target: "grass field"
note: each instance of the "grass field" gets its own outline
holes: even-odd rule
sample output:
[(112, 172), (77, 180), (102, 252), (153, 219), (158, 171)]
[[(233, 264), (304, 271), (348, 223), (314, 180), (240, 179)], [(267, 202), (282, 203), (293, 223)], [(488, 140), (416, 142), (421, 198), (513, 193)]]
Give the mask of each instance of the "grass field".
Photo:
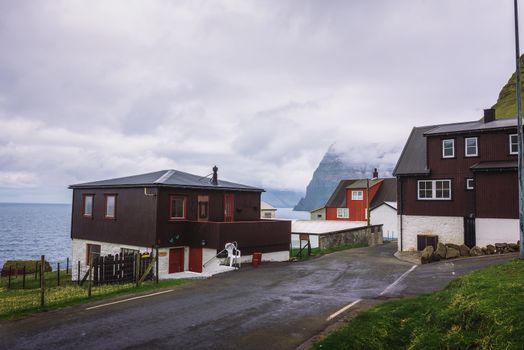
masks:
[(11, 281), (11, 288), (7, 289), (7, 278), (3, 277), (0, 280), (0, 318), (9, 318), (81, 303), (113, 297), (119, 295), (137, 293), (183, 284), (188, 282), (188, 280), (170, 280), (160, 281), (158, 285), (152, 281), (145, 282), (138, 288), (133, 283), (96, 286), (92, 288), (92, 297), (88, 298), (87, 282), (83, 286), (79, 286), (71, 281), (71, 275), (66, 276), (64, 271), (61, 272), (61, 285), (57, 287), (57, 271), (45, 273), (46, 286), (45, 293), (45, 306), (40, 308), (40, 292), (38, 280), (34, 280), (34, 275), (26, 275), (26, 289), (21, 289), (22, 285), (22, 277), (19, 276)]
[(504, 264), (489, 267), (452, 281), (445, 290), (414, 298), (386, 302), (362, 313), (341, 330), (329, 336), (314, 346), (314, 349), (524, 349), (524, 261), (514, 260)]

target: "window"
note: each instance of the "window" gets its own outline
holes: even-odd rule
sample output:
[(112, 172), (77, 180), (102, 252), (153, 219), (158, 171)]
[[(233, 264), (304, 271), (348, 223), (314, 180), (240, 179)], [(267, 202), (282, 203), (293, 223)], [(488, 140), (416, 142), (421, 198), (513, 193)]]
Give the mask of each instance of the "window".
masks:
[(511, 134), (513, 135), (509, 135), (509, 146), (510, 154), (518, 154), (518, 135), (516, 134)]
[(94, 195), (84, 195), (83, 198), (83, 216), (86, 217), (90, 217), (90, 219), (93, 215), (93, 203)]
[(363, 200), (363, 191), (352, 191), (352, 200)]
[(108, 195), (105, 195), (105, 218), (111, 219), (115, 219), (116, 217), (116, 195), (112, 194)]
[(86, 247), (86, 264), (89, 265), (90, 261), (90, 257), (92, 262), (93, 261), (98, 258), (100, 257), (101, 246), (97, 244), (87, 244)]
[(451, 180), (419, 180), (418, 183), (418, 200), (451, 200)]
[(472, 137), (468, 138), (465, 138), (465, 156), (468, 157), (473, 157), (478, 156), (478, 138), (476, 137)]
[(466, 181), (466, 189), (469, 190), (473, 190), (474, 188), (474, 179), (472, 178), (467, 178)]
[(337, 208), (337, 218), (349, 218), (349, 209), (347, 208)]
[(201, 221), (207, 221), (209, 217), (208, 209), (209, 197), (200, 195), (198, 197), (198, 220)]
[(265, 212), (264, 214), (264, 218), (271, 218), (272, 216), (270, 212)]
[(125, 248), (121, 248), (121, 255), (131, 255), (138, 254), (139, 252), (139, 250), (135, 249)]
[(178, 196), (172, 195), (174, 196), (170, 196), (170, 219), (186, 219), (186, 197), (184, 196)]
[(444, 139), (446, 140), (442, 140), (442, 157), (445, 158), (454, 158), (455, 156), (455, 149), (454, 145), (455, 141), (454, 139)]

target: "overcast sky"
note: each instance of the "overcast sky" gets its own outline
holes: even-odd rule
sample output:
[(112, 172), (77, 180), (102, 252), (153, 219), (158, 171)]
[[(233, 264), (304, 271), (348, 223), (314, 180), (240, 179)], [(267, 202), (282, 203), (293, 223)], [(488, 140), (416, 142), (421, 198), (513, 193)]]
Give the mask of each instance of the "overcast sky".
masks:
[(70, 184), (172, 168), (206, 176), (216, 163), (221, 178), (267, 188), (304, 190), (325, 151), (336, 141), (337, 149), (348, 148), (355, 157), (371, 143), (398, 153), (413, 126), (479, 119), (483, 109), (491, 106), (514, 69), (512, 0), (507, 0), (253, 1), (150, 1), (111, 0), (18, 1), (0, 0), (0, 202), (70, 202)]

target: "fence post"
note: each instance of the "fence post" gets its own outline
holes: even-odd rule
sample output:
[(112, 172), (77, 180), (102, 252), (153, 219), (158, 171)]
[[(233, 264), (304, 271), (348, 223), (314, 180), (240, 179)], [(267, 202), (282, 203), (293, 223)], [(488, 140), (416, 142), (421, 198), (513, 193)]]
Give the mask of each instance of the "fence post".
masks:
[(77, 283), (80, 285), (81, 280), (80, 279), (80, 269), (81, 265), (80, 261), (78, 261), (77, 274), (78, 275), (77, 279)]
[(135, 262), (136, 266), (136, 287), (140, 286), (139, 285), (139, 281), (141, 273), (141, 256), (140, 254), (136, 254)]
[(60, 286), (60, 264), (58, 261), (57, 266), (57, 286)]
[(37, 279), (38, 271), (38, 261), (36, 261), (35, 266), (35, 280)]
[(12, 267), (10, 265), (8, 273), (8, 289), (10, 288), (11, 282)]
[(26, 270), (26, 266), (24, 264), (23, 269), (23, 274), (22, 285), (22, 289), (25, 289)]
[(45, 256), (43, 255), (41, 256), (40, 273), (40, 303), (41, 307), (44, 306), (45, 300)]
[(92, 289), (92, 265), (93, 263), (92, 258), (92, 254), (90, 254), (89, 257), (89, 276), (88, 291), (88, 295), (89, 299), (91, 297)]
[(66, 264), (66, 277), (69, 273), (69, 257), (67, 257)]
[(155, 272), (156, 278), (156, 284), (160, 283), (159, 282), (159, 249), (157, 244), (156, 247), (155, 262), (155, 266), (156, 274)]

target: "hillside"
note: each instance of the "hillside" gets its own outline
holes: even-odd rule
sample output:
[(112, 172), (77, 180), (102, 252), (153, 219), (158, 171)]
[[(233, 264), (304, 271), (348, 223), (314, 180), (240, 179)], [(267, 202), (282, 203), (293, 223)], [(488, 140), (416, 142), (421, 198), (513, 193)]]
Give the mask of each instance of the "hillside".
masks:
[[(516, 75), (517, 74), (513, 73), (508, 81), (502, 89), (499, 94), (496, 104), (491, 107), (496, 109), (496, 115), (497, 119), (512, 118), (516, 116)], [(520, 72), (521, 76), (521, 82), (523, 81), (524, 63), (524, 54), (521, 57), (521, 68)], [(522, 93), (522, 102), (524, 108), (524, 93)], [(524, 92), (524, 90), (521, 84), (521, 92)]]

